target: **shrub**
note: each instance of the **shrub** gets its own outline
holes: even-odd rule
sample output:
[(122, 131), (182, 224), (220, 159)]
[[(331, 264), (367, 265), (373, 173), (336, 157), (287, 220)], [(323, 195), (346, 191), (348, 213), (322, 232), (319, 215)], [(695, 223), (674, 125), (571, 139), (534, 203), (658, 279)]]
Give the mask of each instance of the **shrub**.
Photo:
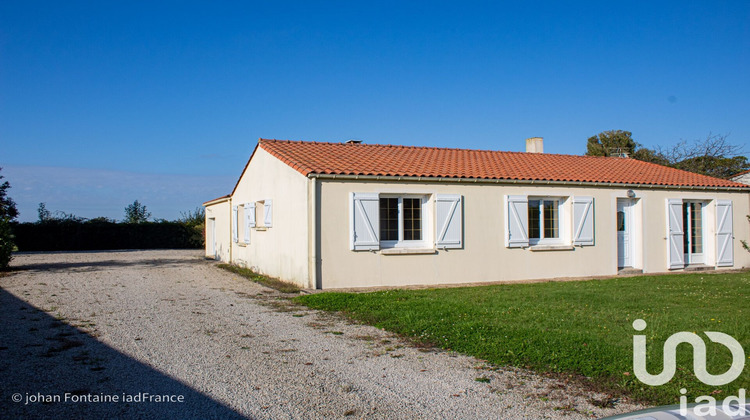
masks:
[(196, 235), (196, 229), (179, 222), (166, 221), (135, 223), (119, 223), (103, 218), (98, 218), (86, 221), (63, 219), (55, 219), (37, 223), (20, 223), (12, 226), (17, 246), (20, 251), (66, 251), (89, 250), (134, 249), (172, 249), (203, 248), (202, 234)]
[(12, 253), (15, 247), (13, 241), (13, 236), (11, 230), (10, 223), (6, 220), (0, 219), (0, 269), (6, 269), (10, 262), (12, 257)]

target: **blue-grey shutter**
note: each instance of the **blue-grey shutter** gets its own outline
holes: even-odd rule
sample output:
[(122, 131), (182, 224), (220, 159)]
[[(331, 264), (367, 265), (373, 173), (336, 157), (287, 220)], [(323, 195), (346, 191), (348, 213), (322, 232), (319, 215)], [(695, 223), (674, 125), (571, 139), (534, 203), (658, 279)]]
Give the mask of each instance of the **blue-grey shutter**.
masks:
[(581, 196), (577, 196), (573, 198), (573, 244), (582, 246), (587, 245), (594, 245), (594, 212), (593, 197)]
[(439, 248), (462, 248), (462, 199), (461, 195), (456, 195), (438, 194), (436, 197), (436, 246)]
[(253, 226), (251, 226), (251, 220), (254, 226), (254, 220), (250, 217), (255, 215), (253, 211), (252, 214), (250, 209), (254, 207), (254, 203), (244, 203), (244, 221), (243, 225), (244, 231), (244, 242), (249, 245), (250, 241), (250, 231)]
[(379, 195), (376, 193), (350, 193), (350, 250), (379, 250)]
[(264, 202), (264, 226), (267, 227), (272, 227), (272, 200), (267, 198)]
[(717, 227), (716, 231), (717, 261), (717, 266), (733, 266), (733, 214), (732, 201), (726, 200), (717, 200)]
[(252, 202), (247, 204), (246, 211), (249, 211), (248, 220), (248, 225), (251, 229), (256, 227), (256, 202)]
[(668, 250), (667, 254), (668, 258), (668, 268), (671, 269), (683, 268), (685, 266), (684, 259), (684, 238), (683, 223), (682, 200), (678, 199), (667, 199), (667, 242)]
[(231, 219), (232, 236), (233, 242), (238, 242), (238, 207), (233, 205), (232, 210), (232, 221)]
[(516, 247), (529, 247), (528, 230), (528, 198), (524, 195), (506, 195), (506, 246), (511, 248)]

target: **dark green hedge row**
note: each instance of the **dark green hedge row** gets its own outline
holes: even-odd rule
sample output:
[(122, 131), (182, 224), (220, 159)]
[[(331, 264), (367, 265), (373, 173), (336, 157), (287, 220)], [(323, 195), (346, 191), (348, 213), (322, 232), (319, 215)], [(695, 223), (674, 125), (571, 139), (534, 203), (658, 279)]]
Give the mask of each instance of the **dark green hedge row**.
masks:
[(76, 221), (65, 220), (39, 223), (21, 223), (12, 225), (15, 243), (19, 251), (66, 251), (89, 250), (146, 249), (202, 248), (204, 245), (203, 226), (191, 226), (178, 222), (150, 222), (135, 224), (118, 223), (107, 221)]

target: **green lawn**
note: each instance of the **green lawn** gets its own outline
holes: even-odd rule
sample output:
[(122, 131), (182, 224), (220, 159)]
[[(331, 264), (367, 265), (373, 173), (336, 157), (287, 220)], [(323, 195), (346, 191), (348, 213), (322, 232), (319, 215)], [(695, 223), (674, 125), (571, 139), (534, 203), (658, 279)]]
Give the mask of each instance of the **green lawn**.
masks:
[[(637, 399), (655, 404), (675, 404), (679, 402), (680, 388), (686, 388), (691, 403), (697, 395), (714, 393), (716, 399), (737, 394), (739, 388), (750, 388), (750, 361), (746, 359), (746, 368), (737, 380), (720, 388), (704, 385), (693, 376), (692, 349), (687, 343), (679, 346), (677, 375), (668, 383), (656, 388), (643, 384), (633, 375), (632, 334), (647, 334), (649, 373), (661, 373), (663, 344), (671, 334), (681, 331), (696, 332), (706, 341), (710, 373), (719, 374), (727, 370), (732, 362), (729, 350), (708, 340), (702, 331), (721, 331), (737, 339), (750, 357), (750, 272), (724, 274), (706, 273), (616, 278), (600, 280), (415, 290), (395, 290), (367, 293), (324, 293), (302, 296), (295, 299), (312, 308), (342, 312), (353, 319), (448, 349), (475, 356), (495, 364), (525, 367), (539, 371), (582, 375), (583, 379), (594, 387), (616, 393), (626, 393)], [(631, 325), (639, 317), (649, 324), (644, 332), (636, 332)]]
[(231, 264), (220, 263), (218, 267), (242, 276), (252, 281), (277, 290), (284, 293), (300, 293), (300, 288), (295, 284), (283, 281), (256, 273), (250, 269)]

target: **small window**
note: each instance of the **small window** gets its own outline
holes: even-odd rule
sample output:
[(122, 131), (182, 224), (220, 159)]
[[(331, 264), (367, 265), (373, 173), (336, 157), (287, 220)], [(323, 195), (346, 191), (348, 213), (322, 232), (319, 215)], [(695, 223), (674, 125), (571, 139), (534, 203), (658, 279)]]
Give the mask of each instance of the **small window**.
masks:
[(529, 239), (537, 239), (541, 238), (541, 233), (540, 228), (541, 224), (540, 219), (540, 212), (541, 202), (538, 200), (529, 200), (528, 207)]
[(560, 200), (555, 198), (536, 198), (528, 200), (528, 236), (530, 243), (551, 242), (559, 241), (560, 237)]
[(419, 246), (418, 242), (424, 240), (423, 223), (424, 217), (423, 212), (424, 206), (423, 204), (425, 197), (394, 196), (381, 196), (379, 199), (379, 212), (380, 240), (383, 246)]
[(421, 203), (422, 200), (417, 198), (403, 198), (404, 216), (403, 220), (404, 224), (404, 240), (422, 240), (422, 235), (421, 222), (422, 218)]
[[(683, 211), (683, 249), (685, 254), (691, 254), (689, 261), (694, 263), (703, 261), (703, 203), (694, 201), (683, 201), (682, 207)], [(692, 254), (699, 254), (697, 260)]]
[(394, 241), (398, 241), (398, 223), (399, 219), (398, 214), (398, 198), (380, 198), (380, 236), (381, 240)]

